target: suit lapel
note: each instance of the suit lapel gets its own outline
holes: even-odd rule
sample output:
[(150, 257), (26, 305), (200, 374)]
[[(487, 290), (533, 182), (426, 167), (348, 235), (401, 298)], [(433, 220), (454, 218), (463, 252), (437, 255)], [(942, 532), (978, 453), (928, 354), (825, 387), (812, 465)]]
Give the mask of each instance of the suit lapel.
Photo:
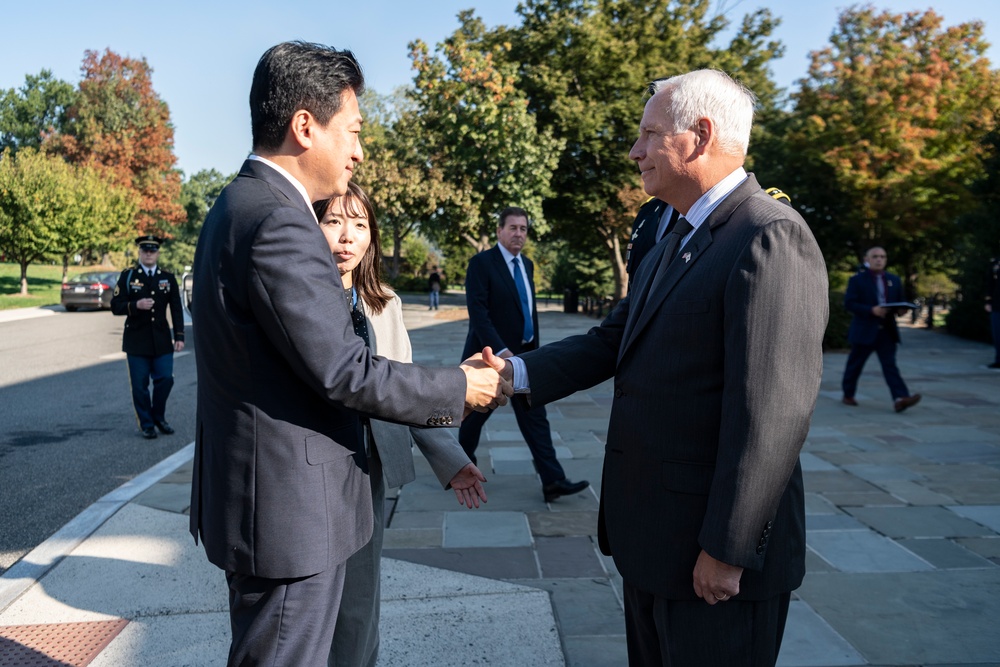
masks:
[(242, 166), (239, 175), (263, 180), (286, 197), (291, 205), (313, 215), (314, 213), (295, 186), (283, 175), (267, 164), (258, 160), (246, 159)]
[(636, 286), (638, 294), (642, 294), (644, 282), (652, 281), (644, 303), (631, 304), (618, 357), (619, 362), (633, 340), (643, 331), (678, 284), (710, 247), (713, 241), (713, 232), (727, 222), (742, 202), (761, 189), (755, 178), (752, 174), (722, 200), (709, 216), (698, 228), (669, 265), (659, 261), (668, 243), (658, 243), (654, 248), (655, 259), (650, 260), (657, 268), (655, 272), (644, 273), (642, 278)]

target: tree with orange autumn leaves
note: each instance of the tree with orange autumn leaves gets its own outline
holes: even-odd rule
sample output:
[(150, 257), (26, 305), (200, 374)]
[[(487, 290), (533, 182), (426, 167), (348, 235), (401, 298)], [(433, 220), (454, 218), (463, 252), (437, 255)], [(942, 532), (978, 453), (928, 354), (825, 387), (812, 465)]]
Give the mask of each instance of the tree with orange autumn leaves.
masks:
[(816, 232), (832, 267), (854, 265), (870, 244), (885, 245), (895, 266), (908, 276), (953, 264), (958, 228), (954, 222), (977, 205), (970, 187), (983, 168), (983, 139), (995, 126), (1000, 103), (1000, 74), (991, 67), (980, 21), (944, 27), (942, 17), (933, 11), (894, 14), (866, 6), (844, 10), (826, 48), (812, 53), (809, 73), (801, 82), (786, 130), (774, 133), (781, 145), (780, 156), (771, 156), (761, 164), (784, 164), (777, 180), (806, 211), (806, 217)]
[(69, 109), (63, 132), (51, 137), (48, 147), (61, 154), (71, 163), (101, 168), (112, 183), (136, 191), (139, 195), (139, 210), (136, 216), (136, 231), (141, 234), (152, 233), (169, 237), (171, 228), (185, 221), (185, 212), (180, 203), (181, 175), (175, 168), (176, 158), (173, 152), (173, 130), (167, 105), (152, 88), (152, 69), (144, 58), (138, 59), (123, 57), (108, 49), (102, 52), (86, 50), (81, 70), (83, 75), (75, 102)]

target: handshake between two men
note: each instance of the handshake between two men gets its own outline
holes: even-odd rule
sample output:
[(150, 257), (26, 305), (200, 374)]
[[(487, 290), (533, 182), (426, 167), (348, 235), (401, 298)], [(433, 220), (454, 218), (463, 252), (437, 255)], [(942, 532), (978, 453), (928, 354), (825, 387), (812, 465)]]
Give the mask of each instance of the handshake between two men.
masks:
[(484, 413), (506, 404), (513, 391), (510, 372), (507, 368), (506, 360), (493, 354), (492, 350), (488, 345), (482, 352), (471, 356), (459, 365), (466, 375), (466, 387), (465, 408), (463, 419), (473, 411)]

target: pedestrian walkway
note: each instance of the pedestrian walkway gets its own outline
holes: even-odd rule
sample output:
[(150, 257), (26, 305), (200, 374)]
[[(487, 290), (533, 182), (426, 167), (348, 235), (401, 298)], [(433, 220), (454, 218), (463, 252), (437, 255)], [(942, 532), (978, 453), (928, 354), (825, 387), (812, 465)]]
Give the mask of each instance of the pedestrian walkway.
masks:
[[(984, 369), (993, 348), (925, 330), (904, 329), (898, 362), (910, 388), (925, 397), (919, 405), (897, 415), (875, 362), (865, 369), (853, 409), (839, 403), (844, 353), (827, 353), (819, 402), (802, 459), (807, 495), (808, 575), (794, 597), (779, 665), (794, 667), (850, 665), (1000, 666), (1000, 386), (1000, 372)], [(452, 493), (442, 491), (418, 454), (418, 479), (387, 499), (380, 665), (540, 665), (619, 666), (627, 664), (619, 578), (612, 562), (596, 550), (597, 493), (613, 387), (608, 382), (552, 405), (549, 411), (557, 452), (570, 478), (591, 480), (591, 490), (546, 504), (512, 412), (504, 407), (486, 425), (478, 459), (488, 478), (489, 503), (478, 511), (459, 508)], [(191, 448), (103, 500), (0, 578), (0, 664), (88, 664), (73, 656), (57, 662), (3, 662), (5, 651), (52, 656), (70, 633), (96, 657), (90, 665), (224, 665), (228, 636), (225, 581), (187, 534)], [(423, 296), (405, 300), (404, 313), (418, 364), (457, 364), (467, 328), (460, 294), (447, 293), (439, 311), (428, 311)], [(565, 315), (554, 303), (539, 314), (542, 343), (587, 330), (596, 321), (581, 315)]]

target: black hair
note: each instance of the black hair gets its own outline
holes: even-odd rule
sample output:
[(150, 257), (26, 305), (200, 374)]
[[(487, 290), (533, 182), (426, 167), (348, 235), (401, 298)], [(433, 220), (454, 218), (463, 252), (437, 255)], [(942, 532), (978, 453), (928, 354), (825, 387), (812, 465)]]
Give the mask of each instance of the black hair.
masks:
[(343, 92), (350, 90), (360, 96), (364, 89), (364, 77), (360, 66), (352, 52), (313, 43), (295, 41), (282, 43), (268, 49), (261, 57), (254, 72), (249, 100), (250, 104), (253, 146), (254, 150), (277, 150), (283, 143), (293, 114), (300, 109), (308, 110), (323, 127), (340, 110)]

